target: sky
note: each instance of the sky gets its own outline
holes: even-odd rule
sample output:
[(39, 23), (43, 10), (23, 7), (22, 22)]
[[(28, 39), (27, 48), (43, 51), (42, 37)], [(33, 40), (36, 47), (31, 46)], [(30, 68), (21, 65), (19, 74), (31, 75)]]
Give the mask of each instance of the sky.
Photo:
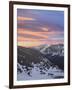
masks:
[(64, 11), (47, 10), (41, 10), (37, 9), (39, 10), (35, 9), (37, 10), (33, 9), (17, 9), (17, 38), (18, 46), (31, 47), (39, 46), (45, 44), (49, 45), (58, 44), (63, 44), (64, 42)]

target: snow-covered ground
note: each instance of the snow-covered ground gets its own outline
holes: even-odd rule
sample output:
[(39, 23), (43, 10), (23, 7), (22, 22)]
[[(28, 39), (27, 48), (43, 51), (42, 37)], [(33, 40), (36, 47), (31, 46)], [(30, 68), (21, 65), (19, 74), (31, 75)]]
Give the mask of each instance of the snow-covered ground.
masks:
[[(23, 80), (36, 80), (45, 79), (49, 79), (62, 78), (64, 77), (64, 72), (62, 70), (55, 67), (54, 68), (52, 67), (48, 68), (50, 69), (40, 70), (40, 68), (36, 65), (35, 64), (33, 68), (30, 69), (32, 70), (27, 71), (24, 69), (22, 69), (21, 65), (20, 67), (22, 70), (22, 72), (21, 73), (17, 73), (17, 79), (18, 81)], [(28, 73), (29, 71), (29, 75)]]

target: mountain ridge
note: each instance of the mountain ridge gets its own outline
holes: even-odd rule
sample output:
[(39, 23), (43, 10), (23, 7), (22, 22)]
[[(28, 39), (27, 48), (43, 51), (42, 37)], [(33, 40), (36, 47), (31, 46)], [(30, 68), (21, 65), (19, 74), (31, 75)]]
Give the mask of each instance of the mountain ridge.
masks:
[[(17, 49), (17, 72), (18, 78), (17, 76), (18, 80), (21, 80), (23, 77), (23, 80), (32, 79), (36, 77), (32, 75), (36, 75), (33, 73), (38, 73), (38, 75), (40, 75), (35, 78), (38, 79), (41, 77), (41, 79), (46, 78), (44, 77), (49, 78), (63, 78), (64, 76), (63, 71), (65, 70), (63, 69), (62, 69), (59, 63), (55, 63), (58, 62), (55, 60), (59, 57), (57, 57), (58, 55), (52, 55), (50, 51), (50, 56), (49, 53), (42, 53), (40, 50), (44, 48), (44, 46), (38, 50), (39, 49), (34, 48), (30, 48), (18, 46)], [(45, 50), (51, 47), (49, 45), (48, 47), (43, 50)], [(27, 75), (27, 77), (23, 76), (26, 75)], [(61, 55), (59, 58), (62, 57)], [(53, 57), (55, 56), (55, 58)], [(45, 75), (47, 76), (44, 76)]]

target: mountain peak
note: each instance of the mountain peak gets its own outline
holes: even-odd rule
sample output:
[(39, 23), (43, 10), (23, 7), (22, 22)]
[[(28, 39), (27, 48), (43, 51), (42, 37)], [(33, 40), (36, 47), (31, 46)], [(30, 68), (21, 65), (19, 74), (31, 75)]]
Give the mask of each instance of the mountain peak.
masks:
[(56, 55), (62, 55), (63, 57), (64, 53), (64, 45), (62, 44), (49, 45), (43, 44), (45, 45), (41, 45), (37, 47), (34, 48), (39, 51), (43, 54), (52, 54), (53, 56)]

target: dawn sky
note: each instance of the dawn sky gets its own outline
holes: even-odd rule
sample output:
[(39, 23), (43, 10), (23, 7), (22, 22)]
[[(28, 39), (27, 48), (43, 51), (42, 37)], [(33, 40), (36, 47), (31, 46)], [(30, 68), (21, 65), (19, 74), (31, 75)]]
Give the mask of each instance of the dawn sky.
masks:
[(63, 44), (64, 42), (64, 12), (62, 11), (42, 10), (25, 9), (24, 9), (17, 9), (17, 36), (18, 36), (17, 38), (18, 42), (18, 46), (30, 47), (37, 46), (45, 44), (51, 45), (54, 44)]

